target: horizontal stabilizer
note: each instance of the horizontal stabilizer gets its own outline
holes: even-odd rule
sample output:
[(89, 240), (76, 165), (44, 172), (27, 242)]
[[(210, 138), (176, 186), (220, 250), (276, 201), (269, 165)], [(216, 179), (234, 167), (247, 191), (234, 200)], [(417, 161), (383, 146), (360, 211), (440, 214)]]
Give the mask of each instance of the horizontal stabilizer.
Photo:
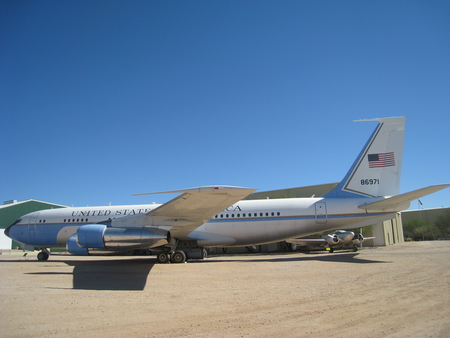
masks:
[[(450, 186), (450, 184), (443, 184), (441, 185), (436, 185), (423, 188), (406, 193), (387, 198), (376, 202), (362, 205), (359, 206), (360, 209), (371, 210), (395, 210), (400, 211), (408, 208), (411, 201), (418, 199), (422, 197), (446, 188)], [(406, 208), (405, 205), (408, 205)]]

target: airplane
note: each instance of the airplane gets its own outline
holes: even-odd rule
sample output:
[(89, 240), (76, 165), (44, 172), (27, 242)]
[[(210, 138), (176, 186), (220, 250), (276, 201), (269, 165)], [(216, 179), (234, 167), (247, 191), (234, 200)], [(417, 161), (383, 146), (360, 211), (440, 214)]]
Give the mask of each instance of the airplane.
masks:
[(399, 194), (405, 124), (405, 117), (370, 119), (378, 123), (374, 131), (344, 178), (333, 190), (321, 197), (254, 200), (241, 200), (257, 189), (229, 186), (205, 186), (159, 193), (181, 193), (176, 197), (163, 204), (87, 207), (78, 207), (44, 210), (30, 213), (23, 216), (5, 230), (5, 234), (14, 240), (39, 249), (38, 260), (48, 260), (50, 253), (48, 248), (65, 247), (69, 253), (77, 255), (130, 252), (135, 250), (162, 248), (156, 257), (159, 263), (182, 263), (189, 259), (202, 259), (206, 257), (206, 247), (251, 246), (281, 241), (327, 231), (362, 227), (394, 218), (396, 213), (409, 207), (411, 201), (448, 187), (450, 184), (435, 185), (405, 193)]
[(299, 246), (321, 246), (325, 248), (328, 252), (333, 253), (335, 249), (340, 248), (348, 247), (352, 247), (354, 252), (358, 251), (358, 246), (356, 245), (362, 244), (364, 240), (374, 239), (376, 237), (365, 237), (361, 234), (356, 234), (352, 231), (338, 230), (330, 234), (328, 234), (321, 238), (317, 239), (311, 239), (301, 238), (289, 239), (285, 241), (291, 244), (293, 249)]

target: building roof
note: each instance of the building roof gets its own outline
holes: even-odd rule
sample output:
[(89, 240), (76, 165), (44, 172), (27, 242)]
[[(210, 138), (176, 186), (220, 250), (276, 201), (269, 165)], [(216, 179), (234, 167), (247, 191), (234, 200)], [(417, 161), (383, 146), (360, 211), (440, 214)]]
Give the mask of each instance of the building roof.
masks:
[(23, 201), (19, 202), (13, 201), (11, 202), (13, 203), (7, 202), (7, 204), (0, 205), (0, 228), (5, 228), (9, 226), (15, 222), (18, 218), (26, 214), (36, 211), (48, 209), (59, 208), (63, 208), (67, 206), (57, 204), (30, 199), (30, 200)]
[(308, 197), (321, 197), (329, 192), (339, 184), (339, 183), (332, 183), (316, 185), (307, 186), (303, 187), (291, 188), (275, 190), (268, 191), (258, 192), (253, 193), (245, 198), (249, 200), (259, 199), (274, 198), (285, 198)]

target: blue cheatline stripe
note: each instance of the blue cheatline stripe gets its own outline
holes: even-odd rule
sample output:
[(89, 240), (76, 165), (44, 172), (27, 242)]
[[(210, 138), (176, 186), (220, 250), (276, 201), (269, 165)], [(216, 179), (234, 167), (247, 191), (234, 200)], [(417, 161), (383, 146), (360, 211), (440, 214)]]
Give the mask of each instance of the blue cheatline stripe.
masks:
[[(28, 225), (14, 225), (13, 228), (17, 227), (15, 230), (11, 231), (11, 234), (18, 232), (24, 232), (20, 235), (16, 235), (18, 241), (26, 244), (38, 247), (42, 246), (45, 247), (52, 247), (59, 246), (57, 242), (57, 234), (65, 227), (69, 224), (53, 223), (39, 223), (41, 224), (36, 224), (35, 229), (30, 231), (28, 229)], [(83, 224), (71, 223), (70, 226), (80, 226)], [(23, 230), (19, 230), (21, 226)]]

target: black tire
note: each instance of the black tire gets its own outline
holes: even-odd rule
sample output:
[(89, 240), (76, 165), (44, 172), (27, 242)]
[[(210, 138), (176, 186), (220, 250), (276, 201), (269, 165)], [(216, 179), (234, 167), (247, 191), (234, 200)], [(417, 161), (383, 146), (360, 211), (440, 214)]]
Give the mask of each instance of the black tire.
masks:
[(182, 251), (176, 251), (176, 252), (172, 254), (171, 258), (171, 262), (174, 263), (184, 263), (186, 260), (186, 254)]
[(44, 261), (48, 260), (49, 256), (50, 255), (46, 252), (42, 251), (38, 253), (37, 258), (40, 261)]
[(158, 263), (168, 263), (170, 261), (171, 257), (169, 253), (167, 252), (162, 252), (157, 255), (157, 259)]

